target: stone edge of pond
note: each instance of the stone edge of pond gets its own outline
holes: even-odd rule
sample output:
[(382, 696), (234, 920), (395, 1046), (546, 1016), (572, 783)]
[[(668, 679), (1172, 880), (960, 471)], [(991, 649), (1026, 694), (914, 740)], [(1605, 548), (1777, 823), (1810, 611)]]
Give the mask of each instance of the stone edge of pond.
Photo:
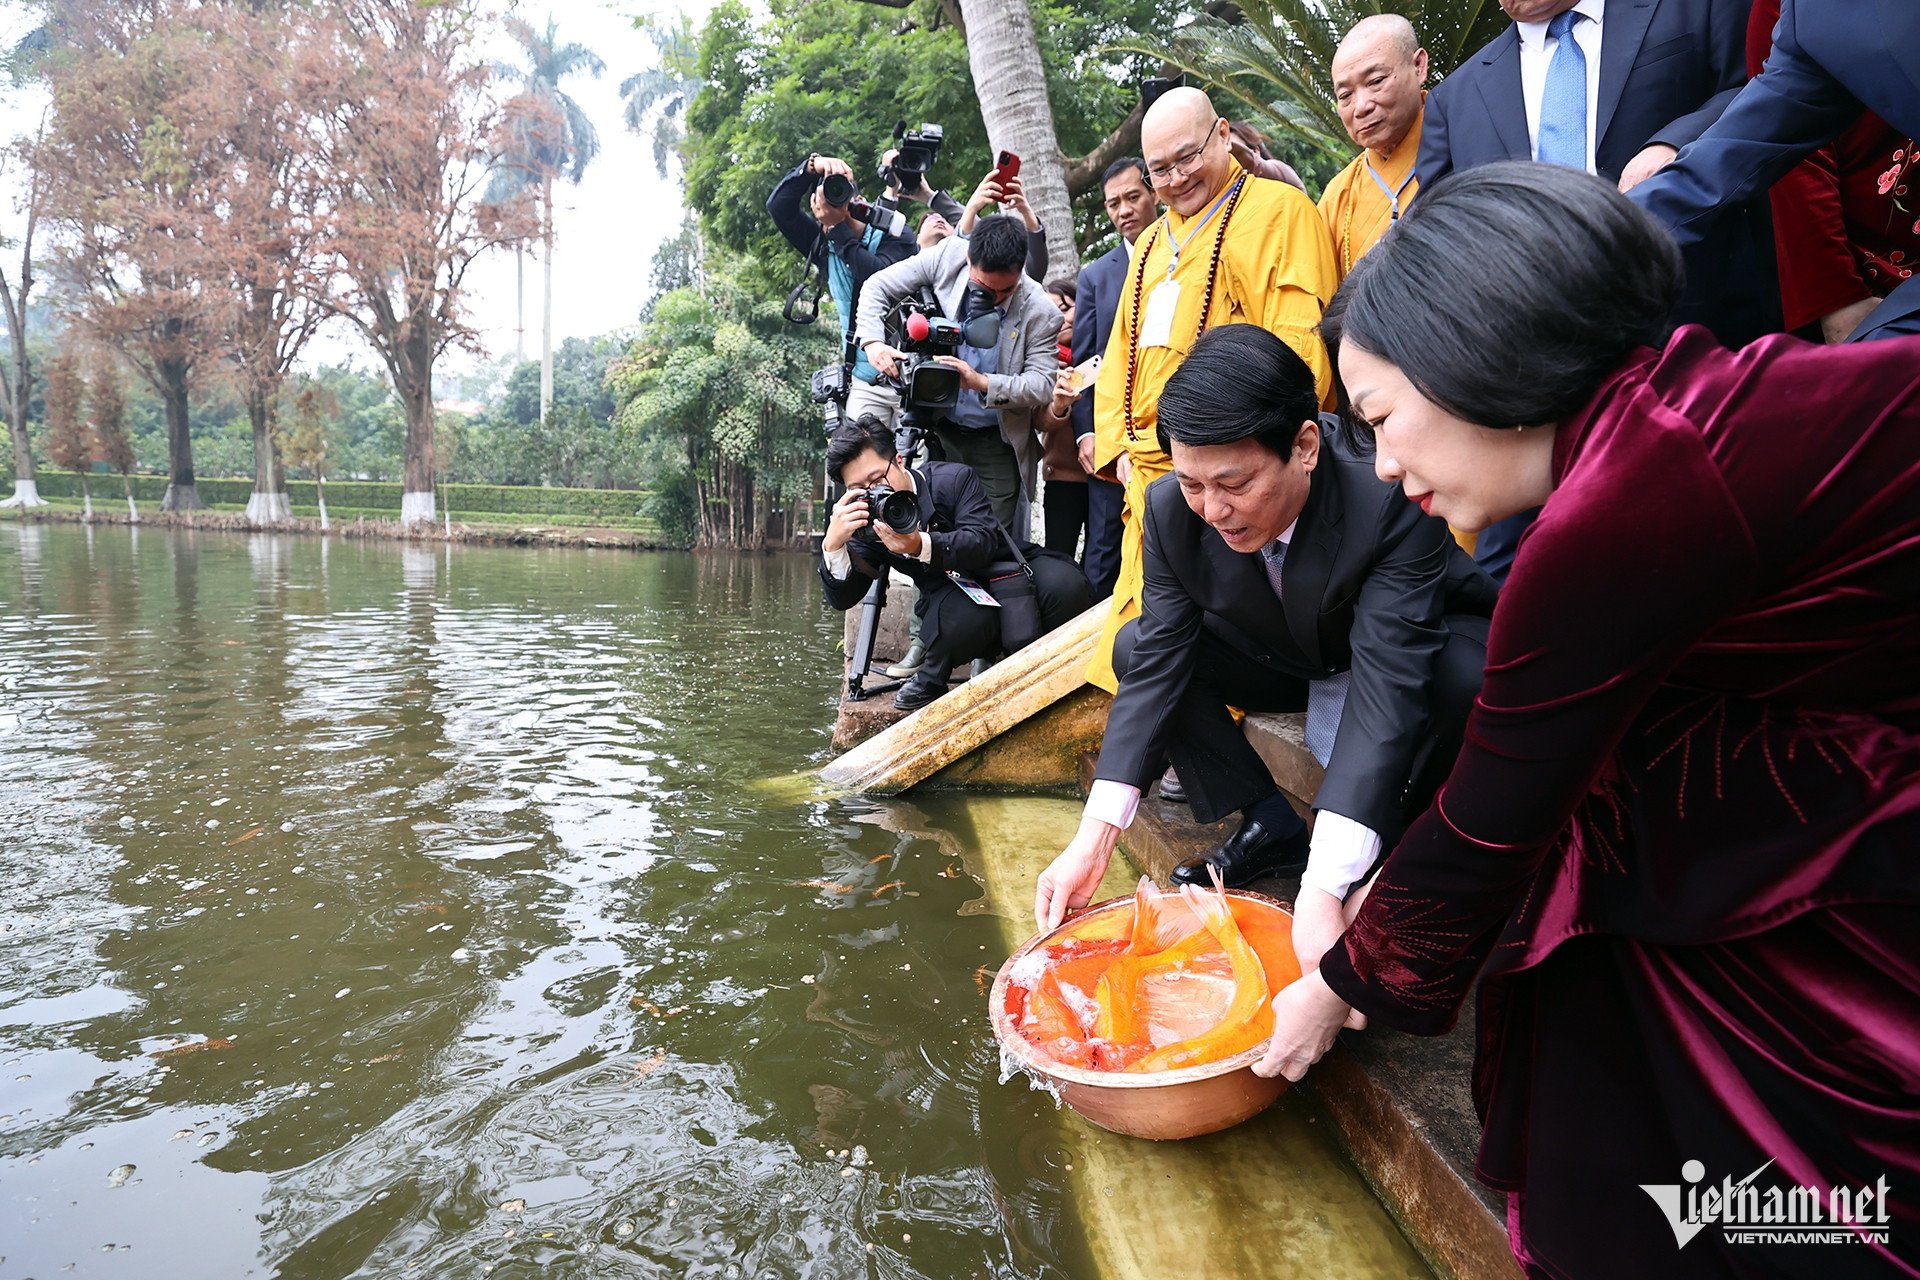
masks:
[(120, 512), (98, 509), (90, 521), (81, 512), (60, 508), (0, 508), (0, 518), (25, 523), (60, 523), (145, 528), (178, 528), (237, 533), (281, 533), (412, 542), (653, 550), (683, 550), (652, 536), (632, 531), (590, 526), (491, 525), (454, 522), (450, 533), (442, 522), (405, 526), (396, 520), (343, 519), (335, 521), (324, 531), (316, 517), (296, 517), (290, 520), (263, 524), (248, 520), (244, 514), (213, 511), (142, 514), (137, 524)]

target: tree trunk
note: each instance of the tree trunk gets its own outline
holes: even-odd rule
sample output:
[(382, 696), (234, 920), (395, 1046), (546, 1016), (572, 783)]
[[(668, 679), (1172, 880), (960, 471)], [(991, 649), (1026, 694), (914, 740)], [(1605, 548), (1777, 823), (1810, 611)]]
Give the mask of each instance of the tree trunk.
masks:
[(94, 514), (86, 471), (75, 471), (83, 493), (83, 521), (89, 523), (93, 522)]
[(550, 177), (543, 180), (543, 194), (545, 206), (544, 249), (545, 254), (540, 412), (540, 421), (544, 425), (548, 418), (553, 400), (552, 317), (553, 250), (554, 241), (552, 181)]
[(435, 520), (435, 418), (431, 385), (433, 356), (431, 335), (426, 332), (427, 326), (416, 318), (402, 343), (395, 365), (396, 385), (406, 416), (401, 521), (406, 526)]
[(1021, 178), (1027, 198), (1044, 223), (1050, 260), (1049, 275), (1074, 276), (1079, 268), (1072, 211), (1064, 176), (1064, 160), (1056, 138), (1041, 57), (1027, 0), (963, 0), (969, 61), (977, 97), (993, 151), (1010, 150), (1022, 157)]
[(139, 520), (138, 510), (131, 482), (130, 476), (123, 474), (123, 480), (129, 512), (130, 524), (137, 524)]
[(244, 514), (250, 523), (262, 525), (284, 523), (292, 518), (290, 499), (285, 489), (283, 473), (272, 436), (272, 403), (265, 390), (256, 390), (248, 394), (248, 408), (253, 437), (254, 485)]
[(324, 477), (316, 474), (316, 491), (320, 525), (320, 529), (324, 532), (330, 530), (330, 523), (324, 498)]
[(524, 272), (525, 254), (524, 247), (517, 245), (515, 249), (516, 267), (516, 367), (525, 362), (524, 339)]
[(33, 507), (45, 505), (38, 494), (30, 439), (26, 423), (28, 403), (31, 389), (25, 331), (17, 321), (10, 326), (13, 330), (12, 343), (11, 395), (9, 401), (9, 422), (14, 464), (15, 485), (12, 497), (0, 502), (0, 507)]
[(169, 459), (169, 485), (161, 504), (162, 512), (202, 510), (208, 505), (198, 496), (189, 426), (188, 366), (185, 360), (170, 359), (159, 362), (157, 369), (167, 422)]

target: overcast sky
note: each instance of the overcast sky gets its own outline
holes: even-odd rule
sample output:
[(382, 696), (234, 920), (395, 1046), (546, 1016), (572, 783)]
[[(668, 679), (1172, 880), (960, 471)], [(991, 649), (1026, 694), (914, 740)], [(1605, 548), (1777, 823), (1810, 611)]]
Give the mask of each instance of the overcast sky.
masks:
[[(590, 336), (636, 323), (655, 249), (678, 230), (683, 215), (676, 165), (663, 181), (653, 165), (651, 142), (626, 130), (618, 87), (626, 77), (653, 66), (654, 48), (645, 33), (633, 28), (634, 15), (690, 13), (699, 24), (714, 0), (520, 0), (514, 11), (542, 30), (549, 12), (558, 20), (561, 39), (584, 43), (603, 59), (607, 70), (598, 80), (578, 78), (563, 85), (598, 127), (602, 150), (578, 187), (562, 183), (556, 193), (557, 241), (553, 280), (555, 346), (566, 336)], [(515, 268), (512, 254), (501, 253), (481, 262), (468, 276), (468, 303), (490, 352), (496, 356), (515, 351)], [(310, 362), (349, 359), (368, 367), (375, 359), (345, 326), (337, 324), (310, 348)], [(526, 355), (537, 360), (540, 346), (541, 278), (538, 263), (529, 257), (526, 272)], [(8, 138), (31, 131), (45, 96), (16, 93), (0, 113)], [(0, 224), (15, 234), (21, 222), (14, 207), (25, 176), (15, 168), (5, 172)], [(31, 25), (21, 9), (10, 4), (0, 11), (0, 36), (10, 45)], [(517, 62), (516, 47), (509, 42), (487, 56)], [(457, 353), (446, 358), (449, 372), (472, 362)]]

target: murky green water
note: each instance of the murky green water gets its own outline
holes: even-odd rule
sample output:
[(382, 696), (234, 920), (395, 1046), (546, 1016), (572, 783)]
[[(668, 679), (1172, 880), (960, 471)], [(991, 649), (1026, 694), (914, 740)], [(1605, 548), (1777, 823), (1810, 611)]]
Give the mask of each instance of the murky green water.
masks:
[[(1062, 1169), (1089, 1132), (1025, 1089), (1001, 1085), (975, 973), (1006, 955), (1007, 938), (963, 862), (965, 803), (899, 806), (800, 799), (753, 785), (824, 758), (838, 633), (806, 560), (452, 548), (0, 523), (0, 1277), (478, 1276), (719, 1277), (1084, 1277), (1091, 1267)], [(1070, 820), (1067, 802), (1031, 800), (1036, 818)]]

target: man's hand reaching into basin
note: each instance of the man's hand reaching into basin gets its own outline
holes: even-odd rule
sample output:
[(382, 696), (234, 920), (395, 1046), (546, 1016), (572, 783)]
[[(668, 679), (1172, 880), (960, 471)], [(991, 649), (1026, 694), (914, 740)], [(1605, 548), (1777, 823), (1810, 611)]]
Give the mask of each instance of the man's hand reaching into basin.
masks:
[(1039, 877), (1036, 885), (1035, 916), (1041, 933), (1049, 932), (1063, 922), (1069, 912), (1088, 905), (1106, 871), (1120, 834), (1119, 826), (1084, 815), (1079, 828), (1068, 846)]
[(1263, 1057), (1252, 1065), (1255, 1073), (1266, 1078), (1279, 1075), (1297, 1083), (1326, 1052), (1343, 1026), (1358, 1029), (1365, 1028), (1366, 1018), (1340, 999), (1329, 987), (1316, 969), (1284, 988), (1273, 1001), (1276, 1027)]

